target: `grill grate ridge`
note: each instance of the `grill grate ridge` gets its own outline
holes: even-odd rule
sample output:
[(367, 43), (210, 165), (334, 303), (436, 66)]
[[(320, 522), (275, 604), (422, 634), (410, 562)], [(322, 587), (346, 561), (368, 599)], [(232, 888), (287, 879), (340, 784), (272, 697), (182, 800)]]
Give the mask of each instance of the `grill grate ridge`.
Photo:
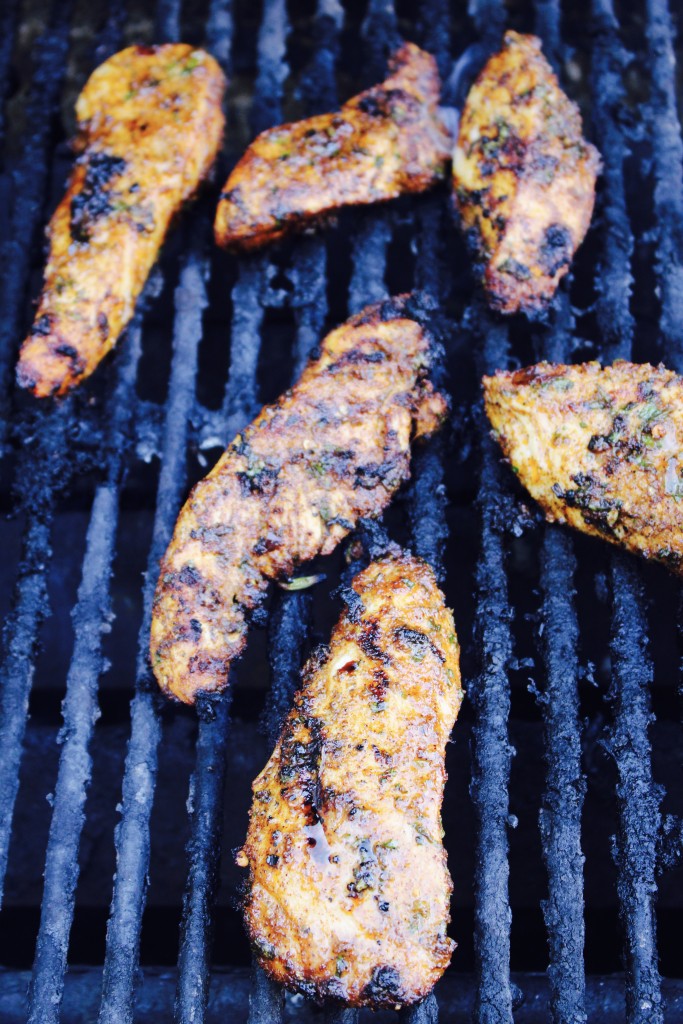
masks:
[(161, 730), (158, 708), (159, 696), (149, 687), (147, 653), (152, 604), (159, 561), (168, 544), (181, 502), (186, 460), (186, 441), (193, 400), (202, 312), (206, 305), (206, 264), (202, 252), (207, 223), (198, 219), (195, 234), (183, 266), (175, 296), (176, 314), (173, 335), (173, 354), (152, 540), (143, 592), (143, 613), (138, 642), (139, 647), (135, 696), (131, 705), (131, 732), (123, 779), (121, 819), (116, 831), (117, 865), (107, 936), (100, 1024), (125, 1024), (132, 1019), (132, 1004), (150, 849), (149, 823), (156, 779), (157, 753)]
[(102, 636), (107, 627), (110, 608), (109, 587), (118, 521), (118, 501), (131, 407), (128, 397), (133, 390), (140, 353), (140, 318), (138, 314), (128, 333), (124, 358), (119, 363), (119, 379), (111, 401), (111, 433), (106, 481), (97, 488), (92, 508), (77, 604), (72, 613), (75, 641), (63, 709), (62, 746), (46, 858), (44, 891), (31, 987), (29, 1022), (44, 1024), (59, 1020), (69, 936), (73, 915), (75, 889), (78, 881), (78, 847), (85, 819), (84, 806), (91, 770), (89, 747), (94, 725), (99, 715), (97, 700), (98, 683), (104, 667)]

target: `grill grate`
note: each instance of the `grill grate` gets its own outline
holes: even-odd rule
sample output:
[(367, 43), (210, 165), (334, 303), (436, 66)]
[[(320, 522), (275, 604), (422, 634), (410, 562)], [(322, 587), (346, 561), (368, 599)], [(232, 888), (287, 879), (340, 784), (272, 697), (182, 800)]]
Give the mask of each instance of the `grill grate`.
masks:
[[(12, 211), (0, 240), (5, 258), (0, 287), (0, 421), (24, 530), (12, 608), (6, 620), (0, 730), (0, 888), (6, 874), (31, 687), (41, 630), (48, 616), (47, 588), (57, 514), (65, 493), (96, 468), (80, 585), (72, 615), (75, 639), (66, 681), (60, 754), (46, 854), (43, 898), (28, 1005), (29, 1021), (59, 1022), (77, 887), (100, 679), (106, 668), (103, 635), (110, 626), (112, 574), (125, 478), (136, 462), (134, 442), (158, 438), (159, 472), (139, 627), (135, 685), (116, 839), (116, 868), (99, 1005), (100, 1024), (133, 1021), (143, 918), (150, 865), (152, 811), (166, 710), (149, 676), (147, 640), (157, 568), (187, 488), (188, 447), (209, 450), (241, 429), (260, 405), (259, 365), (270, 309), (283, 308), (295, 330), (291, 372), (295, 378), (329, 322), (342, 320), (336, 277), (347, 278), (349, 313), (393, 292), (403, 229), (415, 239), (409, 262), (415, 286), (431, 291), (444, 311), (451, 368), (474, 351), (477, 374), (509, 365), (519, 352), (556, 360), (575, 358), (577, 334), (594, 315), (598, 354), (609, 360), (646, 348), (650, 326), (633, 315), (631, 259), (643, 259), (634, 244), (627, 176), (647, 174), (631, 160), (632, 133), (623, 116), (628, 61), (612, 0), (592, 0), (592, 121), (606, 167), (596, 223), (579, 262), (596, 263), (592, 310), (571, 306), (580, 281), (561, 293), (547, 323), (525, 333), (494, 320), (477, 299), (463, 310), (453, 278), (463, 274), (443, 196), (366, 212), (354, 224), (348, 269), (340, 271), (331, 241), (322, 236), (301, 239), (283, 256), (269, 253), (239, 261), (231, 297), (229, 374), (220, 407), (209, 410), (195, 399), (211, 276), (211, 202), (201, 203), (181, 229), (183, 248), (175, 290), (170, 373), (163, 410), (136, 396), (150, 306), (172, 273), (156, 271), (93, 411), (84, 392), (38, 412), (12, 405), (10, 373), (35, 268), (36, 237), (50, 189), (55, 119), (68, 61), (72, 5), (56, 3), (49, 25), (38, 44), (21, 154), (8, 162), (0, 199)], [(648, 649), (650, 571), (615, 553), (605, 556), (611, 594), (611, 683), (605, 708), (610, 721), (607, 742), (616, 767), (618, 830), (613, 852), (624, 939), (625, 986), (586, 980), (582, 827), (586, 782), (582, 748), (589, 727), (582, 727), (583, 543), (552, 527), (542, 529), (539, 572), (544, 692), (535, 691), (544, 727), (547, 770), (539, 817), (549, 892), (543, 906), (549, 951), (548, 992), (529, 976), (510, 975), (512, 945), (508, 855), (513, 767), (509, 720), (520, 697), (512, 666), (521, 643), (511, 524), (519, 520), (519, 499), (500, 463), (479, 402), (471, 421), (479, 444), (480, 557), (476, 571), (476, 669), (468, 673), (473, 720), (471, 797), (476, 825), (474, 883), (475, 983), (464, 992), (448, 977), (440, 987), (449, 1012), (473, 1013), (480, 1024), (505, 1024), (522, 998), (532, 1018), (579, 1024), (592, 1011), (623, 1016), (632, 1024), (664, 1022), (655, 928), (656, 870), (663, 794), (655, 782), (649, 728), (655, 665)], [(190, 831), (175, 1002), (177, 1021), (208, 1020), (212, 918), (220, 866), (231, 703), (222, 699), (201, 705), (188, 809)], [(673, 30), (666, 0), (645, 0), (653, 197), (651, 216), (658, 251), (650, 269), (658, 286), (662, 358), (683, 372), (682, 147), (676, 105)], [(388, 54), (403, 33), (428, 47), (448, 79), (452, 16), (479, 55), (496, 45), (507, 19), (502, 0), (470, 0), (470, 21), (443, 0), (426, 0), (414, 28), (389, 0), (368, 0), (362, 30), (364, 84), (381, 79)], [(442, 435), (418, 454), (404, 504), (409, 542), (451, 587), (446, 486), (455, 453)], [(283, 0), (264, 0), (257, 44), (252, 133), (281, 121), (288, 96), (288, 62), (296, 69), (296, 18)], [(314, 615), (309, 593), (276, 595), (267, 630), (272, 688), (263, 718), (272, 741), (295, 689)], [(309, 25), (313, 55), (300, 80), (304, 114), (329, 109), (336, 101), (336, 69), (345, 45), (343, 9), (337, 0), (319, 0)], [(206, 44), (227, 70), (236, 62), (241, 6), (228, 0), (209, 0), (206, 12)], [(533, 11), (519, 13), (521, 27), (539, 32), (549, 57), (561, 72), (568, 54), (559, 0), (538, 0)], [(249, 999), (249, 1024), (283, 1020), (283, 993), (256, 969)], [(158, 41), (179, 39), (188, 15), (178, 0), (158, 0), (153, 37)], [(127, 30), (121, 5), (113, 3), (94, 50), (96, 63), (120, 46)], [(1, 15), (0, 90), (8, 90), (11, 43), (22, 8), (9, 2)], [(243, 981), (234, 975), (221, 987), (230, 1007), (244, 1015)], [(436, 1022), (436, 998), (400, 1015), (411, 1024)], [(355, 1011), (328, 1009), (324, 1019), (340, 1024), (358, 1021)], [(667, 982), (670, 1020), (680, 1011), (682, 992)], [(303, 1019), (307, 1007), (288, 1000), (288, 1019)], [(449, 84), (460, 94), (463, 62)]]

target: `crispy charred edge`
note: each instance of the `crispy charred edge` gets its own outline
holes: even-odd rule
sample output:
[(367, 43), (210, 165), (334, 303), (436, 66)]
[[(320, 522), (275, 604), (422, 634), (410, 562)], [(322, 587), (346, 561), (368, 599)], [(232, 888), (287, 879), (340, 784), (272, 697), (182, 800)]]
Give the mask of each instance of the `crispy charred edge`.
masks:
[[(312, 980), (294, 973), (287, 955), (280, 955), (274, 945), (265, 941), (253, 930), (248, 913), (244, 917), (254, 953), (265, 972), (292, 992), (301, 994), (319, 1005), (332, 1001), (352, 1008), (393, 1009), (414, 1004), (426, 996), (434, 985), (428, 984), (417, 988), (406, 985), (397, 966), (379, 962), (374, 966), (371, 977), (357, 998), (350, 999), (344, 981), (335, 977)], [(282, 794), (292, 786), (298, 789), (308, 824), (318, 824), (324, 798), (320, 777), (324, 724), (309, 711), (308, 691), (312, 679), (326, 665), (331, 655), (331, 646), (319, 645), (311, 654), (302, 671), (302, 686), (295, 696), (294, 705), (283, 727), (279, 744), (281, 761), (287, 761), (285, 776), (282, 768), (277, 772)], [(346, 605), (342, 619), (334, 631), (345, 630), (349, 622), (354, 628), (354, 640), (368, 661), (377, 665), (372, 674), (371, 695), (381, 704), (389, 686), (389, 678), (384, 669), (392, 660), (383, 643), (393, 639), (413, 650), (429, 648), (442, 664), (446, 656), (426, 634), (400, 625), (385, 637), (378, 618), (366, 615), (362, 598), (365, 591), (377, 585), (377, 579), (363, 579), (369, 569), (381, 570), (384, 566), (419, 568), (438, 586), (428, 563), (395, 545), (390, 552), (376, 559), (357, 575), (342, 595)], [(249, 876), (242, 904), (244, 912), (249, 908), (255, 871), (250, 857)], [(293, 735), (300, 727), (310, 738), (304, 744)], [(242, 849), (249, 855), (248, 840)], [(364, 864), (361, 858), (358, 871), (362, 871)]]
[(430, 294), (422, 290), (391, 297), (366, 307), (347, 321), (348, 326), (371, 325), (378, 322), (388, 323), (401, 319), (410, 319), (417, 323), (425, 337), (424, 360), (420, 379), (427, 377), (436, 391), (440, 392), (446, 403), (450, 408), (450, 397), (445, 389), (446, 381), (446, 366), (445, 341), (448, 329), (445, 319), (440, 312), (438, 304)]
[[(407, 77), (414, 80), (416, 84), (416, 95), (426, 105), (436, 108), (441, 92), (441, 81), (436, 61), (433, 55), (410, 41), (405, 41), (395, 50), (391, 54), (388, 59), (385, 80), (408, 72)], [(380, 90), (385, 83), (379, 83), (375, 88)]]
[[(507, 388), (521, 388), (527, 386), (540, 386), (565, 374), (576, 368), (563, 364), (555, 364), (543, 361), (514, 371), (497, 370), (491, 375), (485, 375), (482, 379), (482, 386), (486, 399), (490, 399)], [(599, 368), (599, 363), (595, 362), (584, 365)]]
[[(424, 360), (416, 373), (415, 390), (415, 410), (424, 391), (431, 389), (443, 399), (448, 410), (451, 397), (440, 387), (436, 393), (434, 378), (445, 375), (445, 351), (433, 332), (445, 330), (436, 317), (437, 304), (426, 292), (415, 292), (392, 297), (364, 308), (344, 323), (341, 327), (352, 327), (406, 319), (412, 320), (420, 326), (424, 340)], [(267, 585), (282, 577), (267, 577), (260, 575), (265, 585), (251, 587), (245, 600), (238, 603), (243, 615), (243, 628), (239, 643), (231, 657), (209, 659), (197, 665), (201, 669), (225, 675), (224, 683), (215, 689), (197, 688), (189, 694), (178, 695), (154, 672), (161, 689), (167, 697), (177, 703), (195, 704), (201, 698), (210, 699), (227, 688), (229, 668), (246, 647), (249, 616), (256, 612), (265, 600)], [(184, 566), (178, 570), (168, 568), (165, 554), (161, 564), (153, 608), (160, 601), (162, 593), (176, 588), (176, 581), (183, 585), (213, 590), (212, 584), (193, 566)], [(154, 667), (156, 654), (166, 647), (172, 647), (178, 638), (174, 636), (158, 644), (150, 653)], [(310, 355), (309, 365), (315, 364), (321, 356), (320, 347)], [(193, 494), (200, 481), (190, 493), (187, 500), (191, 500)], [(253, 424), (242, 433), (247, 435)], [(351, 523), (350, 530), (357, 524)]]
[(412, 1005), (425, 997), (433, 986), (429, 985), (417, 989), (406, 986), (399, 970), (393, 965), (379, 963), (374, 967), (370, 981), (366, 984), (357, 998), (349, 998), (344, 982), (340, 978), (332, 977), (314, 981), (303, 978), (295, 978), (287, 973), (286, 962), (280, 967), (275, 966), (263, 953), (263, 943), (252, 940), (252, 947), (262, 967), (273, 979), (283, 984), (288, 991), (305, 996), (319, 1006), (330, 1003), (353, 1008), (368, 1008), (376, 1010), (390, 1010)]

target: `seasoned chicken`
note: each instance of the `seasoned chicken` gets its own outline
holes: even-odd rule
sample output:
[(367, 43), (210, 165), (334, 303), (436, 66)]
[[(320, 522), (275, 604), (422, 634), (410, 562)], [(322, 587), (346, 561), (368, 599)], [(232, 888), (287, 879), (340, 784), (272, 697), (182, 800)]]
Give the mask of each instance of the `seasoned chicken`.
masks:
[(270, 760), (253, 785), (254, 795), (247, 838), (236, 862), (251, 869), (245, 907), (246, 924), (259, 961), (270, 976), (309, 997), (341, 999), (353, 1006), (388, 1007), (412, 1003), (426, 996), (448, 965), (454, 943), (446, 937), (451, 887), (442, 840), (440, 810), (445, 779), (444, 752), (461, 700), (458, 644), (452, 617), (428, 565), (406, 555), (375, 561), (353, 581), (354, 597), (332, 635), (330, 646), (315, 654), (304, 669), (303, 682)]
[(220, 690), (226, 685), (230, 661), (241, 652), (246, 642), (247, 612), (262, 600), (269, 580), (287, 578), (297, 565), (319, 554), (329, 554), (360, 518), (378, 516), (409, 472), (411, 437), (434, 431), (446, 412), (446, 403), (426, 379), (433, 353), (431, 338), (418, 321), (420, 307), (407, 296), (369, 307), (330, 334), (322, 343), (319, 357), (309, 363), (296, 386), (263, 410), (254, 422), (235, 438), (210, 474), (193, 491), (179, 516), (172, 541), (161, 564), (154, 606), (151, 634), (151, 662), (162, 690), (190, 704), (199, 693)]
[(462, 114), (453, 163), (453, 178), (456, 207), (478, 265), (490, 306), (507, 314), (521, 311), (533, 314), (543, 309), (551, 300), (590, 224), (594, 204), (595, 180), (601, 164), (597, 150), (583, 139), (580, 111), (561, 90), (536, 37), (510, 31), (505, 34), (502, 50), (490, 58), (471, 90)]
[(502, 449), (519, 479), (543, 508), (549, 521), (566, 522), (582, 531), (612, 541), (646, 557), (661, 561), (680, 574), (683, 544), (683, 380), (670, 370), (620, 361), (602, 369), (597, 362), (574, 366), (541, 364), (511, 373), (500, 372), (484, 380), (486, 410)]
[(221, 105), (226, 82), (219, 65), (206, 53), (183, 43), (153, 47), (133, 46), (114, 55), (95, 70), (78, 99), (76, 113), (79, 126), (78, 156), (65, 195), (53, 215), (48, 231), (49, 251), (43, 290), (32, 329), (21, 350), (17, 373), (18, 383), (40, 397), (65, 393), (94, 371), (132, 317), (137, 300), (173, 218), (209, 172), (221, 143), (224, 121)]
[(219, 245), (244, 249), (254, 249), (302, 228), (345, 205), (369, 204), (428, 189), (445, 176), (451, 149), (451, 140), (436, 111), (441, 87), (434, 57), (407, 42), (394, 55), (390, 63), (390, 75), (384, 82), (349, 100), (340, 111), (273, 128), (256, 137), (229, 177), (218, 207), (215, 226), (216, 239)]

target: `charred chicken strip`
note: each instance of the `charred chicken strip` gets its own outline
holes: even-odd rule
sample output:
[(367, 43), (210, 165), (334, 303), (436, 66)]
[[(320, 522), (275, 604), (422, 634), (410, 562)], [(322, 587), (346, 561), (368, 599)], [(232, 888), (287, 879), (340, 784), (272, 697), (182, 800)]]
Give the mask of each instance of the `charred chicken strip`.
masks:
[(505, 34), (503, 48), (489, 60), (470, 92), (462, 116), (453, 162), (453, 177), (456, 207), (476, 259), (490, 305), (504, 313), (537, 313), (550, 302), (590, 224), (600, 160), (597, 150), (583, 139), (580, 111), (561, 90), (536, 37), (510, 31)]
[(93, 372), (133, 316), (134, 307), (173, 218), (209, 172), (221, 143), (224, 123), (221, 104), (226, 82), (217, 62), (205, 52), (181, 43), (154, 47), (133, 46), (114, 55), (95, 70), (78, 99), (76, 113), (79, 126), (78, 156), (65, 195), (53, 215), (48, 231), (49, 251), (43, 290), (31, 333), (22, 346), (17, 372), (18, 383), (40, 397), (63, 394)]
[(416, 319), (421, 314), (417, 304), (407, 296), (369, 307), (330, 334), (322, 343), (320, 355), (307, 366), (296, 386), (271, 406), (265, 406), (255, 421), (235, 438), (210, 474), (194, 489), (179, 516), (171, 543), (161, 564), (151, 628), (151, 660), (161, 689), (190, 704), (199, 693), (221, 690), (226, 685), (229, 665), (246, 644), (247, 612), (262, 600), (269, 580), (288, 578), (297, 565), (319, 554), (329, 554), (360, 518), (378, 516), (409, 472), (411, 437), (434, 431), (446, 412), (445, 402), (426, 378), (432, 356), (431, 338)]
[(247, 839), (236, 861), (251, 868), (244, 917), (259, 960), (269, 976), (310, 997), (340, 999), (353, 1006), (392, 1007), (412, 1003), (426, 996), (448, 965), (454, 943), (446, 937), (451, 887), (442, 840), (440, 810), (445, 779), (444, 749), (461, 703), (459, 652), (452, 618), (430, 568), (418, 559), (402, 556), (375, 561), (353, 581), (353, 600), (332, 635), (330, 646), (315, 654), (304, 670), (303, 682), (270, 760), (253, 785), (254, 796)]
[(665, 368), (620, 361), (602, 369), (597, 362), (572, 366), (543, 363), (512, 373), (500, 372), (484, 380), (486, 410), (498, 441), (519, 479), (543, 508), (549, 521), (566, 522), (582, 531), (608, 540), (646, 557), (661, 561), (680, 574), (683, 552), (683, 379)]
[(340, 111), (273, 128), (259, 135), (247, 150), (228, 179), (218, 207), (215, 228), (218, 245), (251, 250), (280, 238), (346, 205), (369, 204), (428, 189), (445, 176), (451, 149), (450, 139), (436, 112), (441, 89), (435, 59), (409, 42), (395, 53), (390, 63), (390, 76), (382, 83), (349, 100)]

